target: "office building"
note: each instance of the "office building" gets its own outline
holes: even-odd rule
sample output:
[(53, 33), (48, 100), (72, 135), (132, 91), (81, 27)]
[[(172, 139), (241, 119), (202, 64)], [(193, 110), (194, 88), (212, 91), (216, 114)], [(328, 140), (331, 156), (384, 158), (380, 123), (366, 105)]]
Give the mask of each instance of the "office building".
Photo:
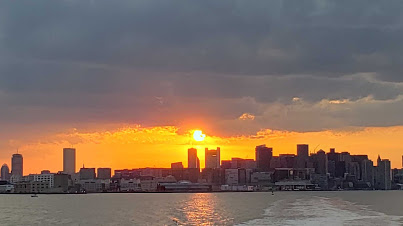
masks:
[(361, 171), (362, 177), (362, 181), (366, 183), (369, 183), (370, 187), (373, 187), (374, 185), (374, 179), (375, 181), (374, 174), (374, 169), (373, 162), (370, 160), (364, 160), (362, 163), (362, 173)]
[(303, 157), (307, 158), (309, 155), (309, 145), (307, 144), (298, 144), (297, 147), (297, 156), (299, 157)]
[(239, 183), (239, 170), (237, 169), (226, 169), (225, 172), (225, 184), (228, 185), (238, 185)]
[(221, 163), (221, 168), (224, 169), (228, 169), (232, 168), (233, 162), (232, 164), (232, 160), (222, 160)]
[(9, 168), (7, 164), (3, 164), (1, 168), (1, 180), (6, 181), (8, 181), (10, 178), (10, 173)]
[(91, 193), (92, 192), (104, 192), (110, 189), (110, 180), (92, 179), (84, 179), (79, 181), (82, 189), (87, 192)]
[(273, 154), (273, 149), (269, 147), (266, 147), (266, 145), (259, 145), (261, 146), (256, 146), (255, 151), (256, 165), (258, 170), (263, 171), (268, 171), (270, 168), (270, 162), (272, 158)]
[(297, 147), (297, 155), (296, 164), (296, 168), (308, 168), (309, 154), (309, 145), (305, 144), (298, 144)]
[(188, 168), (198, 168), (199, 170), (200, 166), (200, 162), (199, 159), (197, 155), (197, 149), (193, 148), (189, 148), (191, 149), (188, 149)]
[(213, 169), (220, 168), (220, 149), (218, 146), (216, 150), (212, 149), (210, 151), (207, 147), (205, 150), (205, 168), (209, 168)]
[(98, 168), (97, 171), (97, 178), (100, 179), (111, 179), (111, 168)]
[(327, 175), (328, 171), (328, 161), (326, 153), (322, 150), (319, 150), (317, 153), (312, 156), (313, 165), (316, 174), (325, 175)]
[(15, 177), (22, 177), (23, 175), (23, 156), (20, 154), (13, 154), (12, 159), (12, 168), (11, 175)]
[(176, 163), (171, 163), (171, 169), (183, 169), (184, 168), (182, 162), (174, 162)]
[(86, 180), (95, 179), (96, 177), (95, 172), (95, 168), (85, 168), (84, 165), (82, 169), (81, 167), (79, 174), (80, 178), (80, 180)]
[(69, 176), (68, 174), (60, 173), (56, 173), (58, 174), (54, 174), (54, 182), (53, 187), (55, 192), (59, 192), (64, 193), (68, 192), (69, 184)]
[(48, 183), (49, 186), (47, 187), (52, 188), (53, 188), (54, 184), (54, 174), (31, 174), (29, 175), (30, 181), (41, 182)]
[(252, 159), (246, 159), (236, 158), (232, 158), (231, 160), (231, 164), (230, 168), (235, 169), (241, 168), (246, 169), (256, 169), (256, 161), (255, 161)]
[(391, 164), (389, 160), (385, 159), (381, 160), (380, 156), (378, 156), (378, 160), (377, 162), (378, 164), (376, 168), (375, 184), (375, 188), (381, 190), (390, 190), (391, 188)]
[(64, 148), (63, 151), (63, 172), (67, 174), (72, 175), (76, 172), (76, 149), (72, 148)]

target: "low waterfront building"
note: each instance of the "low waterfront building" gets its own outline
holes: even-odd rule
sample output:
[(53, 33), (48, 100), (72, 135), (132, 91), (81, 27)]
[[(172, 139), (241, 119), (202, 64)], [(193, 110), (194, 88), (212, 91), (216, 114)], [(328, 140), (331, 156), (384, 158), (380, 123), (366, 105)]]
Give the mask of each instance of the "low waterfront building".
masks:
[(149, 180), (141, 180), (140, 184), (141, 186), (141, 190), (145, 192), (153, 192), (157, 191), (158, 184), (157, 180), (151, 179)]
[(272, 183), (273, 177), (273, 172), (253, 172), (251, 175), (251, 184), (255, 186), (262, 187), (272, 186), (274, 184)]
[(46, 182), (48, 182), (50, 188), (53, 188), (54, 186), (54, 174), (46, 173), (48, 174), (31, 174), (27, 177), (29, 177), (29, 181)]
[(212, 191), (212, 186), (207, 184), (191, 183), (193, 182), (187, 181), (179, 181), (181, 182), (173, 183), (160, 183), (158, 187), (158, 191), (167, 192), (208, 192)]
[(276, 182), (275, 185), (276, 186), (278, 190), (288, 191), (292, 191), (315, 190), (315, 188), (316, 186), (309, 181), (307, 180), (300, 180), (298, 181), (284, 181)]
[(54, 174), (54, 178), (53, 191), (56, 192), (64, 193), (68, 192), (69, 186), (69, 175), (64, 173), (57, 173), (59, 174)]
[(84, 180), (80, 180), (81, 189), (88, 193), (103, 192), (105, 192), (109, 190), (110, 188), (110, 180), (106, 179), (107, 180), (97, 179), (88, 179)]
[(29, 181), (27, 182), (19, 182), (14, 184), (14, 193), (49, 193), (50, 191), (50, 189), (49, 182), (33, 181)]
[(125, 180), (127, 179), (121, 179), (120, 182), (120, 191), (123, 192), (130, 192), (141, 191), (141, 183), (139, 179), (131, 179)]
[(12, 193), (14, 190), (14, 185), (11, 184), (7, 181), (4, 180), (0, 181), (0, 193)]

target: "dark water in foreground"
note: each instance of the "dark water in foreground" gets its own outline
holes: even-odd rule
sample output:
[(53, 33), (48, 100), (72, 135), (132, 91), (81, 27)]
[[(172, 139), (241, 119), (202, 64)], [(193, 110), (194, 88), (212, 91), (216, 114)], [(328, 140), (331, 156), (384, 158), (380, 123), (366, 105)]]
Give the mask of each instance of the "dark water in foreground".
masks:
[(32, 198), (28, 195), (0, 195), (0, 225), (403, 225), (403, 191), (344, 191), (340, 192), (278, 192), (273, 196), (269, 193), (214, 193), (192, 194), (98, 194), (76, 195), (41, 195), (37, 198)]

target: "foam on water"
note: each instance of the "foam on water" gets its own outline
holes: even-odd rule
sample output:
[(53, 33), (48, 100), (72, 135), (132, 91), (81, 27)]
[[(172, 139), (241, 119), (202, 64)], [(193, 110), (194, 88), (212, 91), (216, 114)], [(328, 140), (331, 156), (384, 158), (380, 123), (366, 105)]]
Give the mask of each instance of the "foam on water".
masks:
[(329, 198), (313, 196), (314, 197), (306, 198), (281, 200), (276, 202), (265, 211), (264, 218), (252, 220), (239, 225), (324, 225), (393, 225), (402, 225), (402, 217), (395, 216), (391, 216), (371, 210), (366, 206), (361, 205), (335, 198)]

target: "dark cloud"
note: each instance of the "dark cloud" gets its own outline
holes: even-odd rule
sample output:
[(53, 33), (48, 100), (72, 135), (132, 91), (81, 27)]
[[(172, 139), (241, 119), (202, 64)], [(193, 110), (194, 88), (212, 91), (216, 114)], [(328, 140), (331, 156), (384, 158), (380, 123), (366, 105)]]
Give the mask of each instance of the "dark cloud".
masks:
[[(134, 1), (88, 1), (76, 0), (50, 1), (2, 1), (0, 5), (0, 123), (72, 123), (93, 121), (98, 122), (129, 122), (159, 124), (175, 124), (187, 117), (202, 118), (225, 124), (246, 112), (256, 115), (256, 120), (247, 123), (260, 123), (251, 127), (271, 127), (301, 130), (330, 128), (339, 126), (382, 126), (403, 124), (398, 116), (402, 114), (401, 101), (389, 102), (400, 98), (403, 90), (402, 84), (403, 28), (403, 1), (262, 1), (256, 2), (234, 1), (156, 1), (152, 0)], [(345, 100), (351, 101), (348, 108), (321, 110), (316, 107), (323, 100)], [(317, 111), (322, 111), (321, 122), (305, 124)], [(381, 120), (376, 117), (377, 108), (382, 106), (388, 117)], [(295, 97), (303, 100), (305, 108), (296, 108)], [(274, 120), (268, 120), (271, 114), (280, 116)], [(375, 101), (358, 101), (370, 97)], [(367, 117), (362, 117), (365, 108)]]

